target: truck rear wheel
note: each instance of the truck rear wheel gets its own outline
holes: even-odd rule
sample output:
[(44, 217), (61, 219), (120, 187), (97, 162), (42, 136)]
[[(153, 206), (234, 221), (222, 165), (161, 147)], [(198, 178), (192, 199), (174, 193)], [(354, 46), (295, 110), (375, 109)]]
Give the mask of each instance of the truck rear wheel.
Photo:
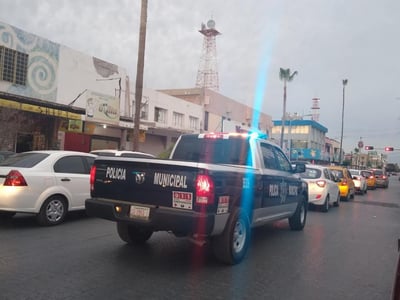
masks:
[(303, 194), (302, 199), (302, 200), (298, 205), (295, 212), (292, 217), (289, 218), (289, 223), (291, 230), (296, 230), (298, 231), (303, 229), (305, 225), (306, 221), (307, 213), (307, 208), (308, 204)]
[(236, 264), (242, 261), (246, 254), (249, 246), (250, 238), (250, 226), (248, 217), (243, 211), (239, 209), (235, 209), (232, 214), (227, 223), (223, 233), (220, 235), (213, 237), (212, 242), (212, 246), (214, 253), (215, 257), (222, 262), (231, 265)]
[(117, 222), (117, 229), (119, 237), (124, 241), (129, 244), (133, 245), (137, 245), (144, 244), (151, 236), (153, 232), (151, 230), (122, 222)]

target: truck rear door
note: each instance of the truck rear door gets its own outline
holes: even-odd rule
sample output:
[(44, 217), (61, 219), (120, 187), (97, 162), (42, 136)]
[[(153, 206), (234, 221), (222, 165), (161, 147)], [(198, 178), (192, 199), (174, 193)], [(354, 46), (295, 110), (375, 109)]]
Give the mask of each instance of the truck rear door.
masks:
[(172, 207), (184, 209), (192, 209), (193, 200), (195, 189), (195, 179), (198, 172), (197, 163), (192, 163), (180, 164), (176, 162), (166, 160), (130, 158), (97, 158), (95, 162), (96, 170), (95, 186), (91, 196), (95, 198), (97, 194), (102, 197), (112, 199), (157, 206), (168, 207)]

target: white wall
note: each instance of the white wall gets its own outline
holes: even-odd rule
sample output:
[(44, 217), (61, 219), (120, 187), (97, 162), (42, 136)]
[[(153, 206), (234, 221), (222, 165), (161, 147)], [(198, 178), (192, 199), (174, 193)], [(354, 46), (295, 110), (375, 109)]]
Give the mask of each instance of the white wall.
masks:
[[(155, 107), (162, 108), (167, 110), (167, 123), (158, 123), (160, 122), (155, 123), (156, 127), (161, 128), (175, 129), (179, 131), (191, 131), (189, 120), (190, 116), (197, 118), (199, 121), (198, 130), (200, 130), (200, 123), (203, 118), (203, 111), (202, 106), (162, 93), (149, 89), (143, 89), (143, 99), (148, 99), (149, 108), (148, 113), (148, 122), (155, 122), (154, 118), (155, 112)], [(184, 115), (184, 122), (183, 127), (177, 127), (173, 125), (173, 112), (180, 113)]]
[(86, 107), (86, 89), (92, 91), (111, 96), (115, 96), (119, 95), (119, 80), (121, 77), (121, 88), (120, 111), (121, 116), (125, 116), (125, 79), (127, 75), (126, 70), (113, 64), (102, 61), (64, 46), (60, 46), (60, 57), (58, 71), (58, 88), (57, 99), (59, 103), (67, 105), (77, 97), (80, 93), (84, 93), (74, 102), (73, 106), (84, 108)]

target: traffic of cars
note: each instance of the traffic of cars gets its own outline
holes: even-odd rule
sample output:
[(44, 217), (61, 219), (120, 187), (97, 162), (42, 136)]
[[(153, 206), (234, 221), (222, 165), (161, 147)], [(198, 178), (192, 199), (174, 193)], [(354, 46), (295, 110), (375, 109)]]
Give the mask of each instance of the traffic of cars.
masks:
[[(324, 166), (307, 163), (305, 172), (300, 174), (300, 177), (308, 183), (309, 202), (309, 206), (318, 208), (323, 212), (328, 212), (331, 206), (339, 206), (341, 201), (348, 201), (354, 198), (356, 194), (362, 195), (366, 194), (369, 190), (373, 190), (379, 187), (386, 188), (388, 187), (388, 177), (385, 171), (380, 169), (374, 169), (362, 170), (352, 169), (342, 166)], [(338, 198), (335, 197), (336, 191), (337, 190), (339, 194)], [(336, 185), (336, 190), (333, 186)]]
[[(57, 225), (63, 222), (69, 211), (85, 209), (85, 200), (90, 197), (89, 182), (89, 177), (91, 166), (97, 156), (111, 156), (153, 158), (156, 156), (143, 152), (124, 151), (104, 149), (106, 150), (95, 150), (90, 153), (57, 150), (51, 151), (33, 151), (18, 153), (7, 151), (1, 151), (0, 172), (0, 217), (11, 217), (18, 213), (30, 213), (35, 215), (39, 224), (44, 225)], [(309, 202), (310, 207), (315, 207), (326, 213), (333, 206), (339, 206), (341, 201), (347, 201), (353, 198), (356, 193), (362, 195), (378, 187), (388, 188), (388, 176), (384, 170), (379, 169), (361, 170), (351, 169), (341, 166), (323, 166), (307, 163), (305, 172), (299, 175), (308, 184)]]

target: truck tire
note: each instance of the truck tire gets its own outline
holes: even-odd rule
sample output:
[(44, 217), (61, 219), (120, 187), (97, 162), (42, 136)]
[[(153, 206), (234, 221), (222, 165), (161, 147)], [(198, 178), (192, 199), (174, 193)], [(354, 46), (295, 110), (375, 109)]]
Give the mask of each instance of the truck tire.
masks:
[(249, 218), (241, 209), (237, 208), (232, 213), (225, 227), (224, 232), (220, 235), (213, 237), (211, 242), (214, 254), (217, 259), (222, 262), (231, 265), (233, 265), (241, 262), (245, 256), (247, 252), (249, 246), (251, 233), (250, 228)]
[(122, 222), (117, 222), (117, 228), (118, 234), (121, 239), (127, 243), (131, 245), (140, 245), (145, 243), (151, 236), (153, 232), (151, 230)]
[(307, 205), (308, 207), (307, 201), (304, 195), (302, 195), (302, 199), (300, 203), (298, 205), (294, 214), (288, 219), (291, 230), (295, 230), (298, 231), (303, 230), (304, 227), (306, 222), (307, 214)]
[(67, 213), (68, 208), (67, 201), (63, 196), (59, 195), (54, 195), (50, 197), (43, 203), (37, 216), (37, 220), (40, 225), (46, 226), (50, 226), (57, 225), (63, 222)]

